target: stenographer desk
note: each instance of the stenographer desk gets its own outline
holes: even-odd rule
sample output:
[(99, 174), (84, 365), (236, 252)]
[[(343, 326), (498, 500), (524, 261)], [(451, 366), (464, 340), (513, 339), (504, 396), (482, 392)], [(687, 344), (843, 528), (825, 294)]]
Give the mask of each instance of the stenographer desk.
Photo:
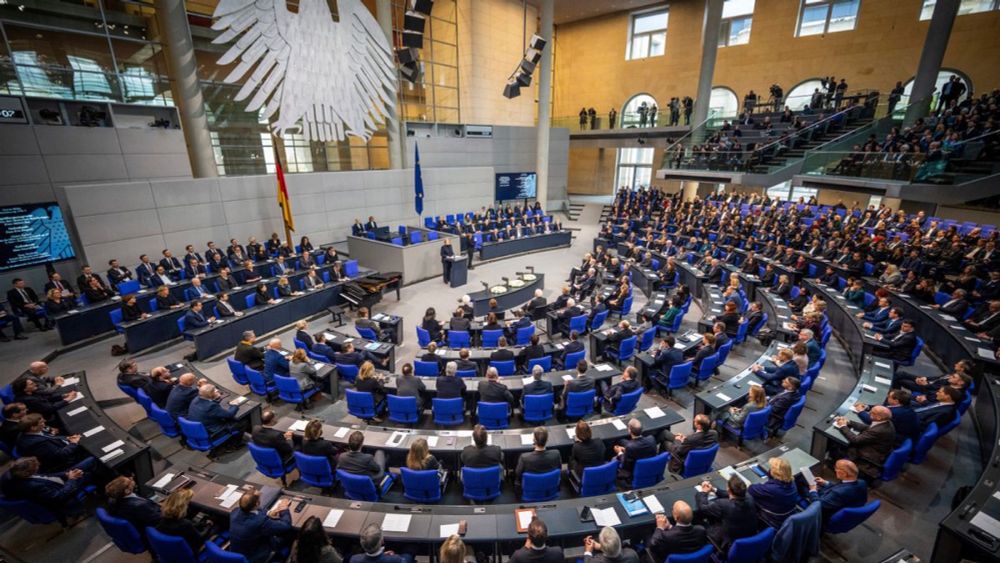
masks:
[(533, 298), (535, 289), (544, 289), (544, 273), (533, 273), (534, 279), (525, 280), (518, 276), (511, 276), (512, 281), (516, 279), (525, 283), (519, 287), (505, 286), (506, 291), (502, 293), (493, 293), (488, 289), (469, 294), (473, 306), (474, 316), (483, 317), (490, 311), (489, 301), (494, 298), (497, 302), (497, 309), (501, 311), (512, 309), (529, 301)]

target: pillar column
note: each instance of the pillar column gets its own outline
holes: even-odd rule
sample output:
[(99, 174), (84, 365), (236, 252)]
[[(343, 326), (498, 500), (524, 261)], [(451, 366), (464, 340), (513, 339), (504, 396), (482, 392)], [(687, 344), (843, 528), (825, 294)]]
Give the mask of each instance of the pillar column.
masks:
[(173, 100), (178, 110), (192, 170), (193, 177), (216, 177), (218, 174), (216, 166), (201, 87), (197, 75), (197, 65), (194, 53), (194, 48), (183, 0), (155, 0), (156, 17), (161, 31), (161, 39), (165, 47), (164, 52), (168, 71), (170, 75)]
[(919, 118), (927, 115), (930, 109), (930, 100), (945, 54), (954, 22), (958, 12), (960, 0), (937, 0), (934, 7), (928, 30), (922, 50), (909, 100), (910, 104), (907, 109), (904, 121), (904, 126), (909, 126)]
[(685, 202), (689, 201), (693, 201), (698, 194), (699, 183), (696, 181), (682, 181), (681, 183), (682, 197)]
[[(395, 104), (387, 112), (385, 123), (387, 132), (387, 142), (391, 169), (400, 169), (404, 167), (404, 158), (400, 132), (400, 126)], [(393, 31), (392, 27), (393, 13), (391, 0), (377, 0), (376, 10), (377, 14), (377, 20), (391, 47), (393, 43)], [(397, 91), (394, 102), (399, 105), (400, 98)], [(397, 88), (403, 87), (397, 76)]]
[[(702, 36), (703, 40), (699, 79), (692, 119), (692, 127), (696, 126), (707, 120), (715, 68), (723, 6), (723, 0), (706, 0)], [(693, 142), (697, 143), (703, 140), (703, 128), (702, 133), (693, 135)]]
[(553, 25), (554, 15), (554, 0), (541, 0), (541, 26), (538, 34), (548, 42), (543, 50), (539, 68), (538, 91), (537, 152), (536, 157), (537, 187), (537, 194), (536, 199), (541, 202), (544, 209), (548, 212), (548, 192), (550, 129), (551, 125), (552, 51), (554, 47)]

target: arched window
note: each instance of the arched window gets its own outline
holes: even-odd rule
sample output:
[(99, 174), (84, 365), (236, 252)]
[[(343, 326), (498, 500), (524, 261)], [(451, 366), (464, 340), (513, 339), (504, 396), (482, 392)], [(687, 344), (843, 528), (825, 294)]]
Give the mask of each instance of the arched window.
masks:
[[(951, 69), (941, 69), (938, 74), (933, 91), (931, 109), (936, 111), (943, 86), (949, 81), (952, 76), (957, 76), (961, 82), (965, 84), (965, 91), (958, 101), (964, 101), (972, 90), (972, 84), (968, 76), (960, 71)], [(904, 93), (897, 107), (897, 113), (901, 109), (907, 106), (910, 102), (910, 97), (914, 84), (915, 78), (908, 81), (904, 86)]]
[(798, 84), (787, 93), (784, 104), (789, 107), (794, 111), (799, 111), (808, 106), (817, 87), (820, 91), (825, 93), (821, 79), (812, 78), (804, 81)]
[(738, 116), (738, 99), (735, 93), (730, 89), (726, 87), (712, 87), (709, 105), (710, 116), (716, 118), (732, 118)]
[(651, 126), (650, 122), (643, 123), (640, 114), (639, 109), (644, 102), (647, 109), (656, 106), (659, 111), (659, 105), (651, 95), (643, 93), (633, 96), (625, 105), (622, 111), (620, 121), (621, 127), (625, 128), (630, 127)]

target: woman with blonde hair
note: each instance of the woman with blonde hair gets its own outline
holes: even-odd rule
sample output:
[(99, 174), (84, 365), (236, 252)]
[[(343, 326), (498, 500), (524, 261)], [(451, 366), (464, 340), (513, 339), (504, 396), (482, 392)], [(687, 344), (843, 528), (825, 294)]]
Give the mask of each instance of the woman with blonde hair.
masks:
[(376, 404), (382, 401), (385, 397), (386, 391), (381, 380), (376, 373), (374, 365), (371, 361), (366, 361), (359, 367), (359, 372), (354, 384), (355, 390), (361, 392), (367, 392), (371, 393)]
[(439, 475), (439, 479), (443, 479), (445, 472), (441, 466), (440, 462), (429, 452), (429, 447), (427, 441), (423, 438), (419, 438), (414, 440), (409, 449), (406, 459), (406, 467), (411, 470), (415, 471), (436, 470)]
[(303, 392), (316, 387), (317, 383), (315, 379), (317, 371), (308, 357), (305, 349), (301, 348), (296, 348), (291, 357), (289, 364), (289, 373), (291, 377), (295, 378), (301, 391)]
[(451, 534), (443, 543), (439, 551), (439, 563), (464, 563), (467, 556), (467, 549), (464, 543), (457, 534)]
[(58, 289), (54, 288), (49, 290), (46, 294), (47, 299), (44, 305), (46, 312), (51, 316), (71, 310), (75, 305), (75, 300), (68, 299), (64, 300), (61, 291)]
[(736, 428), (742, 428), (748, 415), (754, 412), (764, 409), (767, 405), (767, 397), (763, 386), (755, 384), (751, 384), (749, 388), (749, 394), (747, 403), (742, 407), (731, 406), (729, 410), (721, 419)]
[[(204, 546), (205, 538), (192, 521), (188, 517), (189, 504), (194, 495), (194, 491), (190, 488), (182, 488), (174, 491), (164, 500), (161, 509), (162, 518), (156, 526), (157, 531), (172, 536), (182, 537), (195, 554)], [(211, 529), (205, 529), (206, 534)]]
[(770, 458), (769, 462), (768, 479), (764, 482), (751, 485), (748, 489), (748, 494), (754, 501), (757, 511), (759, 520), (766, 525), (776, 529), (780, 529), (785, 520), (797, 511), (800, 496), (794, 483), (792, 469), (788, 461), (782, 458)]

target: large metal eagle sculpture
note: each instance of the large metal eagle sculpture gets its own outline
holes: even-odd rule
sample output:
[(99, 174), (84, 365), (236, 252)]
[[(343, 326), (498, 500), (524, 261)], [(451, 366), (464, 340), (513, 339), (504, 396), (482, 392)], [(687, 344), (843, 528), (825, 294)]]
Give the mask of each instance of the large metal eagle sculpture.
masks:
[(360, 0), (336, 0), (339, 21), (334, 20), (326, 0), (300, 0), (297, 14), (289, 11), (284, 0), (220, 0), (214, 13), (213, 29), (223, 32), (212, 42), (218, 44), (234, 43), (218, 61), (220, 65), (239, 63), (223, 81), (243, 84), (235, 98), (236, 102), (248, 99), (247, 111), (263, 110), (263, 115), (270, 120), (275, 134), (300, 131), (308, 141), (343, 141), (348, 134), (368, 141), (396, 102), (396, 78), (391, 47), (380, 26)]

